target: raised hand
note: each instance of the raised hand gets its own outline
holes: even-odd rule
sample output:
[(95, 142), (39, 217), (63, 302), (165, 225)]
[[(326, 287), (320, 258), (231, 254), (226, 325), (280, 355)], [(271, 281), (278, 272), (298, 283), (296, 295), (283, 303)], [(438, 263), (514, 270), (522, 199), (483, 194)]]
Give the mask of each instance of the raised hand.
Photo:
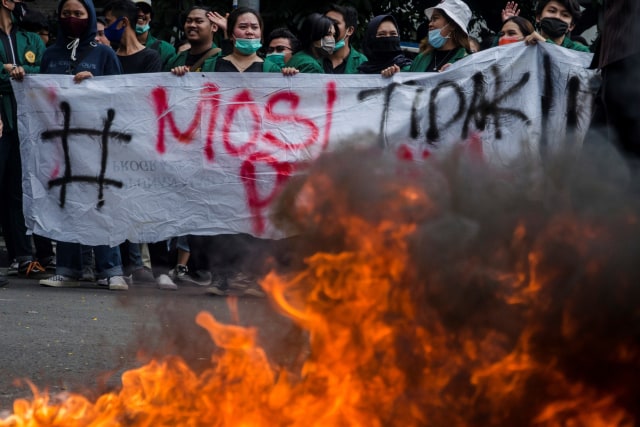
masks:
[(501, 14), (503, 23), (506, 19), (507, 19), (513, 16), (517, 16), (520, 14), (520, 10), (517, 3), (513, 1), (509, 1), (505, 6), (505, 8), (503, 9)]
[(229, 14), (228, 13), (224, 15), (224, 16), (219, 13), (215, 11), (213, 12), (206, 13), (208, 18), (213, 24), (217, 25), (218, 28), (224, 35), (226, 39), (227, 19)]

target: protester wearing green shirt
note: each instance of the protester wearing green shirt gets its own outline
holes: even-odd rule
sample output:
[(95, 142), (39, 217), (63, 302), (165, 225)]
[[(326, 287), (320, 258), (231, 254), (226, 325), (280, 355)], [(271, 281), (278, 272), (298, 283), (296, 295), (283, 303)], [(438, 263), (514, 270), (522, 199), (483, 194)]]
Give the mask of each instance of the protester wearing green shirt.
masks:
[(429, 20), (429, 30), (427, 48), (415, 58), (409, 71), (416, 72), (440, 72), (445, 70), (453, 63), (466, 56), (470, 49), (469, 38), (467, 29), (472, 13), (468, 5), (461, 0), (445, 0), (434, 7), (428, 8), (425, 12)]
[(136, 26), (136, 32), (138, 40), (141, 43), (146, 47), (157, 51), (161, 57), (163, 69), (165, 69), (170, 61), (176, 56), (176, 51), (173, 45), (163, 40), (158, 39), (150, 33), (150, 23), (153, 15), (152, 4), (152, 0), (137, 0), (136, 5), (138, 8), (138, 12)]
[(581, 17), (580, 5), (577, 0), (543, 0), (538, 2), (536, 9), (536, 22), (540, 29), (525, 38), (525, 43), (529, 45), (535, 44), (539, 42), (549, 42), (573, 50), (585, 52), (590, 52), (589, 48), (581, 44), (571, 40), (567, 35), (574, 29), (576, 21)]
[(33, 248), (30, 237), (27, 233), (22, 203), (23, 198), (20, 142), (18, 133), (16, 100), (11, 81), (21, 82), (27, 74), (39, 73), (45, 46), (38, 34), (20, 29), (16, 22), (16, 15), (22, 15), (23, 7), (22, 3), (17, 1), (4, 1), (0, 6), (0, 58), (2, 62), (0, 69), (0, 92), (2, 131), (0, 135), (0, 186), (3, 235), (6, 241), (10, 262), (14, 257), (19, 264), (18, 274), (32, 278), (39, 274), (45, 273), (45, 269), (33, 257)]
[(321, 64), (325, 72), (331, 74), (354, 74), (358, 73), (358, 67), (363, 63), (367, 61), (367, 57), (355, 49), (351, 45), (351, 41), (358, 24), (357, 18), (358, 14), (356, 9), (350, 6), (346, 6), (331, 4), (325, 11), (324, 15), (332, 19), (335, 23), (337, 28), (336, 40), (336, 45), (333, 53), (327, 58), (322, 59)]
[[(15, 101), (12, 87), (10, 81), (16, 78), (15, 74), (17, 69), (20, 74), (20, 80), (27, 74), (38, 73), (40, 69), (39, 65), (42, 57), (45, 50), (45, 46), (38, 34), (20, 29), (17, 25), (13, 24), (9, 30), (9, 35), (3, 32), (3, 36), (7, 41), (7, 43), (0, 43), (0, 56), (4, 65), (0, 71), (0, 98), (2, 102), (2, 113), (5, 133), (7, 134), (16, 129)], [(11, 47), (13, 51), (7, 50), (6, 47)], [(7, 40), (12, 39), (12, 44)]]
[(189, 71), (200, 71), (204, 68), (207, 61), (212, 61), (212, 58), (220, 52), (213, 41), (213, 36), (218, 27), (206, 15), (212, 11), (208, 7), (199, 5), (200, 6), (193, 6), (188, 12), (184, 26), (185, 36), (190, 45), (189, 49), (180, 53), (167, 63), (165, 67), (165, 71), (170, 71), (175, 74), (182, 75)]
[(336, 26), (333, 20), (323, 15), (317, 13), (313, 13), (306, 18), (302, 25), (300, 33), (300, 39), (302, 50), (293, 55), (291, 59), (286, 63), (286, 67), (291, 67), (296, 69), (302, 73), (323, 73), (325, 72), (321, 64), (321, 60), (330, 56), (333, 52), (336, 44), (335, 37), (337, 33)]

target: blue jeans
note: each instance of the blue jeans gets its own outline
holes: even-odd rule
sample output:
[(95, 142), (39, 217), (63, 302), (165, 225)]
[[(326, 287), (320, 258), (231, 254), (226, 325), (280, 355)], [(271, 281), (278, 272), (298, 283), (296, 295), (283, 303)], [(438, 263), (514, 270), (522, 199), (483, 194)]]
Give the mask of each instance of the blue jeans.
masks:
[(186, 234), (185, 236), (181, 236), (175, 237), (167, 241), (167, 245), (169, 249), (171, 245), (171, 240), (175, 239), (176, 241), (176, 248), (185, 252), (190, 252), (190, 248), (189, 244), (188, 237)]
[[(75, 243), (62, 242), (58, 241), (56, 255), (57, 259), (56, 270), (56, 274), (74, 278), (81, 278), (83, 253), (81, 244)], [(92, 246), (95, 257), (96, 276), (98, 279), (124, 275), (123, 274), (122, 264), (119, 247), (109, 247), (108, 245)]]
[(132, 270), (138, 269), (144, 267), (141, 250), (141, 245), (138, 243), (134, 243), (127, 241), (128, 247), (128, 254), (130, 266)]

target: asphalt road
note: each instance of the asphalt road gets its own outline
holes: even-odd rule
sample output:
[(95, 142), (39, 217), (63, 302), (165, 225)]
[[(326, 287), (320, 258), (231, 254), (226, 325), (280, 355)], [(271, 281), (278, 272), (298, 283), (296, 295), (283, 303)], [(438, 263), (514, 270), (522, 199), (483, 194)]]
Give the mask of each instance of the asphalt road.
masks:
[(193, 322), (197, 313), (206, 309), (222, 322), (257, 327), (260, 342), (275, 365), (288, 365), (296, 362), (303, 351), (305, 338), (288, 320), (276, 312), (268, 299), (248, 297), (238, 298), (238, 321), (234, 322), (227, 298), (208, 295), (199, 287), (182, 287), (177, 291), (162, 291), (151, 285), (135, 285), (125, 292), (108, 291), (92, 285), (70, 289), (41, 287), (36, 280), (14, 279), (5, 287), (0, 289), (0, 413), (6, 415), (16, 398), (32, 396), (27, 384), (16, 385), (16, 380), (27, 379), (41, 389), (46, 389), (53, 394), (64, 391), (81, 392), (86, 395), (95, 395), (120, 387), (120, 374), (125, 370), (138, 367), (151, 357), (167, 355), (181, 355), (197, 371), (207, 366), (215, 347), (207, 333)]

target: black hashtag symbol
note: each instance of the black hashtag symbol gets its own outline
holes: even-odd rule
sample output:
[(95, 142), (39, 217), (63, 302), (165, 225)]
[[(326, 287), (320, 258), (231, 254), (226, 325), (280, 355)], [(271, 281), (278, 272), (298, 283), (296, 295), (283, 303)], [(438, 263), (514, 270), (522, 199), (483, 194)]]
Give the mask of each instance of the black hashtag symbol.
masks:
[[(110, 139), (114, 139), (124, 143), (130, 142), (132, 138), (130, 134), (126, 134), (121, 132), (114, 132), (110, 130), (115, 116), (115, 109), (107, 109), (107, 117), (104, 121), (104, 125), (102, 130), (97, 129), (79, 128), (70, 128), (71, 109), (69, 103), (65, 102), (61, 102), (60, 107), (63, 113), (64, 121), (63, 129), (43, 132), (41, 136), (42, 140), (49, 140), (60, 137), (63, 149), (65, 168), (63, 176), (49, 181), (49, 188), (56, 186), (61, 186), (59, 206), (64, 207), (66, 199), (67, 185), (73, 182), (96, 183), (98, 186), (98, 199), (97, 208), (104, 206), (104, 186), (109, 185), (119, 188), (123, 188), (123, 182), (107, 178), (105, 176), (108, 157), (108, 148)], [(72, 170), (69, 152), (69, 143), (68, 139), (70, 135), (85, 135), (93, 137), (100, 137), (101, 141), (101, 153), (100, 172), (98, 176), (78, 175), (73, 175)]]

